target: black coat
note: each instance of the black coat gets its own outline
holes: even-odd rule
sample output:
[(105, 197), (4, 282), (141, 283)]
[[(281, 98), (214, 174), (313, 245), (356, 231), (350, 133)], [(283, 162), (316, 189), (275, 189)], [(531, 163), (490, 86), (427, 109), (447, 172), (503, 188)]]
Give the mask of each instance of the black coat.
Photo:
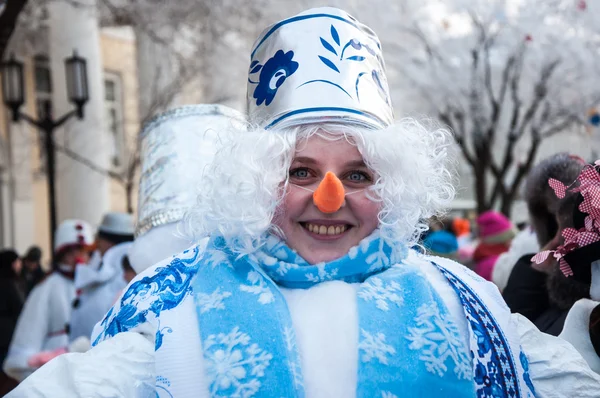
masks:
[(546, 286), (547, 275), (536, 270), (531, 267), (531, 258), (536, 254), (534, 253), (522, 256), (515, 265), (510, 275), (506, 286), (503, 292), (503, 297), (512, 312), (521, 314), (531, 321), (535, 323), (536, 319), (542, 315), (549, 307), (549, 299)]
[(509, 307), (513, 313), (518, 313), (529, 319), (540, 331), (557, 337), (562, 331), (566, 317), (570, 309), (571, 305), (560, 307), (551, 301), (548, 292), (548, 276), (545, 274), (536, 270), (531, 267), (531, 259), (535, 253), (522, 256), (517, 262), (511, 273), (506, 287), (503, 292), (503, 297)]
[(0, 281), (0, 363), (2, 363), (6, 357), (17, 321), (24, 303), (24, 295), (22, 291), (15, 280), (2, 278)]

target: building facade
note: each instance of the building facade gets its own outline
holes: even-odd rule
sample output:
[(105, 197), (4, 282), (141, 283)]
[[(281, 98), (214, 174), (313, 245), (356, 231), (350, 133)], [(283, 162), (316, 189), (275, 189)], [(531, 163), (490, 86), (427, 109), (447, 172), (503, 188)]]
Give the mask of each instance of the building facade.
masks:
[[(88, 70), (91, 62), (100, 62), (102, 88), (94, 93), (90, 87), (90, 96), (100, 96), (102, 108), (100, 128), (95, 128), (86, 140), (86, 146), (106, 158), (104, 162), (72, 147), (77, 130), (69, 132), (69, 128), (80, 123), (75, 119), (66, 123), (66, 128), (56, 134), (57, 154), (57, 182), (56, 195), (59, 206), (58, 222), (77, 215), (96, 225), (100, 221), (97, 215), (109, 210), (116, 211), (134, 210), (137, 203), (137, 175), (127, 178), (128, 171), (136, 146), (136, 138), (140, 125), (138, 114), (138, 96), (135, 35), (130, 27), (111, 27), (99, 29), (99, 45), (100, 57), (87, 58)], [(50, 242), (48, 193), (43, 136), (34, 128), (23, 121), (13, 124), (9, 109), (1, 105), (0, 110), (0, 248), (15, 248), (20, 253), (24, 253), (28, 247), (35, 244), (42, 248), (46, 264), (50, 256)], [(62, 57), (54, 67), (59, 71), (53, 71), (50, 45), (33, 53), (15, 54), (24, 64), (26, 103), (21, 110), (31, 116), (41, 118), (48, 109), (59, 116), (70, 109), (70, 105), (65, 109), (57, 111), (56, 98), (58, 85), (65, 85), (64, 78), (57, 82), (54, 76), (64, 76), (65, 71)], [(77, 179), (84, 180), (81, 189), (86, 190), (85, 180), (102, 181), (105, 199), (95, 202), (93, 195), (89, 197), (88, 203), (83, 205), (92, 208), (92, 213), (74, 209), (82, 204), (70, 203), (68, 209), (60, 209), (60, 204), (65, 202), (65, 190), (77, 190), (78, 183), (64, 180), (74, 178), (67, 173), (74, 168), (78, 168)], [(81, 156), (81, 160), (72, 159), (65, 155), (63, 148), (67, 148)], [(126, 184), (130, 180), (135, 184), (127, 195)], [(69, 161), (61, 163), (61, 156)], [(86, 117), (90, 116), (86, 105)], [(94, 214), (88, 218), (84, 214)]]

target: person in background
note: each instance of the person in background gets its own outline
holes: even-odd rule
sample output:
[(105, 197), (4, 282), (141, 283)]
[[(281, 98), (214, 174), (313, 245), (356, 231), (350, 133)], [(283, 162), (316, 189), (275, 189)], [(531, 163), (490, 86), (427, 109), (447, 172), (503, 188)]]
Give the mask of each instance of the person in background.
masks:
[[(9, 347), (24, 301), (24, 292), (18, 276), (21, 272), (22, 264), (18, 254), (12, 250), (2, 250), (0, 253), (0, 363), (2, 363), (8, 354)], [(16, 381), (8, 376), (5, 372), (0, 370), (0, 396), (4, 396), (17, 385)]]
[(452, 221), (451, 226), (451, 230), (457, 238), (458, 244), (458, 248), (456, 258), (457, 261), (466, 266), (472, 269), (472, 263), (473, 255), (476, 245), (475, 238), (471, 232), (471, 224), (468, 218), (455, 217)]
[[(553, 245), (548, 245), (531, 259), (533, 268), (548, 274), (547, 287), (551, 306), (537, 319), (536, 324), (541, 330), (567, 338), (575, 346), (596, 372), (600, 372), (600, 362), (597, 357), (600, 353), (599, 322), (596, 315), (599, 310), (600, 292), (600, 213), (597, 208), (600, 201), (600, 160), (594, 164), (586, 165), (581, 172), (576, 181), (566, 184), (554, 179), (549, 180), (549, 185), (561, 201), (557, 219), (559, 231)], [(590, 338), (581, 335), (576, 338), (571, 338), (578, 330), (590, 330)]]
[(519, 231), (511, 243), (509, 250), (501, 254), (498, 258), (492, 272), (492, 280), (502, 292), (506, 287), (511, 273), (517, 261), (527, 253), (534, 253), (538, 252), (540, 248), (537, 236), (534, 230), (530, 227), (525, 227), (523, 230)]
[(456, 260), (458, 248), (458, 239), (451, 233), (444, 230), (438, 230), (427, 235), (423, 242), (423, 245), (431, 255)]
[(475, 263), (475, 272), (487, 280), (491, 280), (493, 269), (497, 260), (500, 255), (508, 250), (511, 242), (516, 234), (516, 230), (508, 218), (499, 212), (490, 210), (481, 214), (476, 220), (478, 227), (480, 241), (473, 254), (473, 259)]
[(133, 280), (137, 274), (135, 270), (132, 268), (131, 264), (127, 255), (124, 255), (122, 259), (122, 266), (124, 278), (127, 284)]
[(537, 243), (521, 244), (521, 240), (515, 242), (515, 250), (509, 253), (514, 262), (500, 262), (501, 274), (509, 274), (504, 288), (500, 285), (504, 299), (513, 313), (519, 313), (535, 323), (539, 317), (550, 308), (550, 301), (546, 285), (548, 277), (547, 273), (536, 270), (532, 266), (531, 258), (540, 250), (544, 250), (556, 247), (560, 234), (558, 222), (559, 207), (569, 215), (570, 211), (555, 194), (548, 182), (551, 179), (570, 185), (576, 180), (585, 163), (581, 158), (565, 153), (558, 153), (543, 160), (531, 170), (525, 182), (523, 193), (529, 214), (531, 228), (537, 239)]
[(30, 246), (22, 260), (23, 264), (21, 272), (21, 277), (25, 287), (25, 293), (27, 297), (35, 286), (44, 279), (45, 273), (41, 266), (42, 250), (37, 246)]
[(100, 321), (113, 304), (115, 297), (127, 284), (124, 278), (122, 266), (122, 258), (127, 255), (134, 237), (133, 215), (127, 213), (109, 212), (104, 216), (101, 224), (98, 228), (96, 239), (96, 245), (97, 249), (93, 256), (93, 260), (88, 264), (77, 267), (75, 274), (76, 297), (72, 304), (73, 309), (69, 326), (69, 338), (71, 342), (81, 337), (88, 340), (96, 323)]
[[(540, 331), (556, 336), (562, 332), (566, 317), (577, 301), (590, 298), (590, 279), (573, 278), (563, 272), (563, 266), (552, 257), (542, 265), (532, 262), (532, 268), (547, 275), (545, 287), (548, 304), (544, 311), (533, 321)], [(566, 244), (563, 236), (565, 230), (583, 230), (585, 217), (578, 208), (581, 201), (581, 196), (571, 194), (561, 201), (557, 216), (559, 231), (556, 238), (541, 251), (555, 250), (564, 251), (560, 248)], [(579, 266), (577, 254), (594, 249), (598, 246), (591, 246), (584, 250), (570, 252), (568, 259), (572, 259), (573, 268)]]
[(89, 259), (89, 250), (93, 242), (92, 228), (85, 222), (81, 220), (67, 220), (60, 224), (56, 231), (54, 247), (54, 261), (52, 273), (35, 287), (27, 299), (18, 320), (3, 368), (8, 375), (19, 381), (23, 380), (48, 360), (61, 353), (66, 352), (68, 345), (67, 325), (69, 321), (71, 312), (71, 304), (75, 295), (74, 277), (75, 267), (79, 264), (85, 264)]

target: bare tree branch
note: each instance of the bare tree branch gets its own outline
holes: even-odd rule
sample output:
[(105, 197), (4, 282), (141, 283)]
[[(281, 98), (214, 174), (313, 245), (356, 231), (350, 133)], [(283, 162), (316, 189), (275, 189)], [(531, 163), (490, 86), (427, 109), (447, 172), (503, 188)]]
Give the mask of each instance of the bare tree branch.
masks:
[(8, 0), (5, 5), (3, 11), (0, 15), (0, 60), (2, 60), (9, 41), (15, 29), (18, 18), (27, 3), (27, 0)]

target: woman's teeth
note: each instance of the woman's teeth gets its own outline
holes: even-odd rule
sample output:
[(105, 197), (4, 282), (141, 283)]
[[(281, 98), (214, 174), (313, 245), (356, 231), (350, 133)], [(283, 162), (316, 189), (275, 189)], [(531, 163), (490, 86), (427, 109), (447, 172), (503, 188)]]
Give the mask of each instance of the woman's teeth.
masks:
[(346, 231), (347, 227), (346, 225), (330, 226), (319, 225), (308, 223), (307, 222), (306, 227), (310, 232), (321, 235), (339, 235)]

